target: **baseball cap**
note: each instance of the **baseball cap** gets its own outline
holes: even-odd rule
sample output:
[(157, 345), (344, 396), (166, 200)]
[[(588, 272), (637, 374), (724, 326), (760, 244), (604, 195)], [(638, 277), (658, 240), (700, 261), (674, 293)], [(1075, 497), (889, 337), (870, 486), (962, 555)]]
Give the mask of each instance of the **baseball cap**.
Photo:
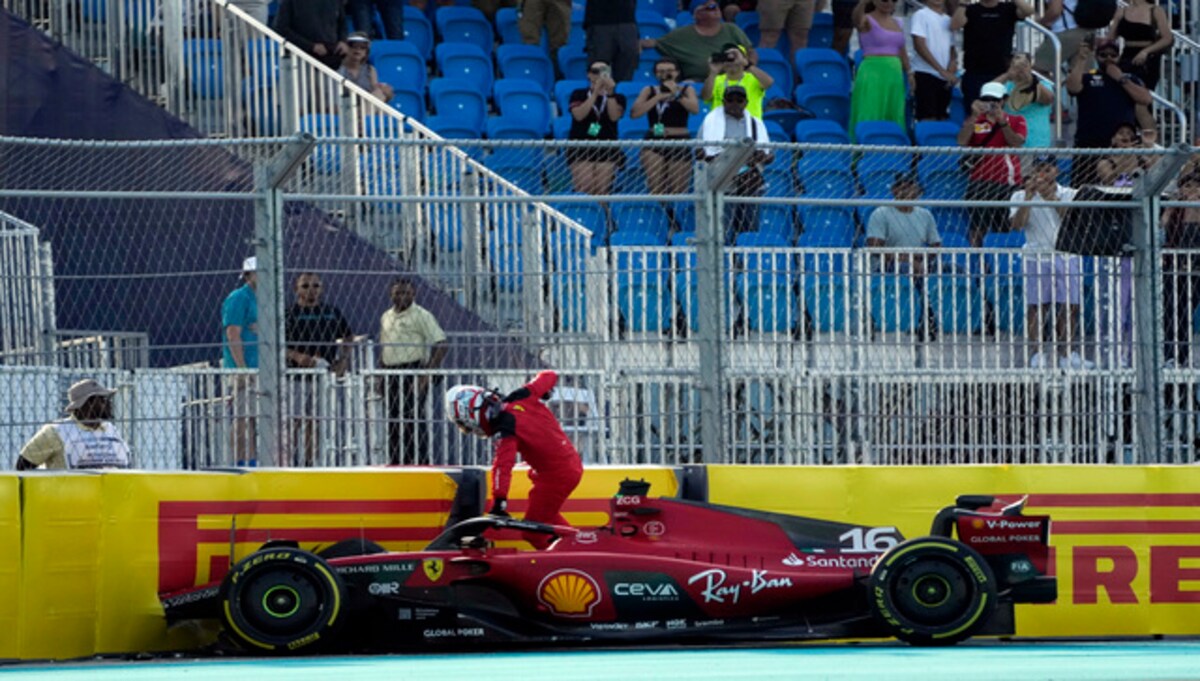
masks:
[(86, 379), (77, 382), (70, 387), (68, 391), (68, 396), (69, 402), (64, 411), (71, 412), (78, 410), (90, 398), (96, 396), (101, 396), (108, 397), (116, 393), (116, 389), (108, 389), (94, 379)]
[(740, 85), (729, 85), (724, 92), (724, 98), (728, 98), (730, 95), (735, 94), (741, 95), (743, 98), (747, 97), (747, 93), (744, 87)]
[(723, 45), (720, 52), (727, 52), (731, 50), (738, 50), (743, 54), (747, 54), (747, 48), (744, 46), (737, 43), (732, 42), (728, 42)]
[(705, 7), (712, 6), (719, 10), (720, 8), (720, 3), (716, 0), (694, 0), (691, 4), (691, 10), (693, 13)]
[(1098, 39), (1096, 42), (1094, 50), (1097, 53), (1102, 50), (1107, 49), (1111, 51), (1115, 51), (1119, 53), (1119, 47), (1116, 40)]
[(257, 268), (257, 261), (256, 256), (250, 256), (243, 261), (242, 272), (255, 272)]
[(1002, 99), (1006, 97), (1008, 93), (1004, 85), (996, 82), (988, 82), (981, 87), (979, 98), (989, 98)]
[(892, 185), (894, 186), (902, 184), (909, 184), (917, 187), (921, 186), (917, 174), (912, 172), (898, 172), (894, 174)]
[(1032, 162), (1033, 165), (1050, 165), (1057, 166), (1057, 159), (1054, 155), (1046, 154), (1035, 156)]
[(364, 32), (359, 31), (350, 34), (346, 39), (346, 43), (365, 43), (369, 44), (370, 42), (369, 36)]

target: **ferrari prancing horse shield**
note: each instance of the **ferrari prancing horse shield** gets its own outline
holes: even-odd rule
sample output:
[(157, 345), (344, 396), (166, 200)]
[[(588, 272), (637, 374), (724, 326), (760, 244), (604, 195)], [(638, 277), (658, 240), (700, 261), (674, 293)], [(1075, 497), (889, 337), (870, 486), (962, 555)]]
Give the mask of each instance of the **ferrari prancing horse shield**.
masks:
[(423, 560), (423, 572), (430, 582), (438, 582), (444, 571), (444, 561), (440, 558), (433, 558)]

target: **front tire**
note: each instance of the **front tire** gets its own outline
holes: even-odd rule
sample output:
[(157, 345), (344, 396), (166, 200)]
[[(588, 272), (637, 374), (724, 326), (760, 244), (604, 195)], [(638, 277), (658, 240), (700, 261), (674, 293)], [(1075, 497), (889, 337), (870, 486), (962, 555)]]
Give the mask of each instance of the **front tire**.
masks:
[(276, 654), (295, 653), (329, 641), (342, 619), (344, 586), (340, 578), (323, 559), (309, 552), (293, 548), (276, 548), (252, 554), (235, 565), (222, 583), (220, 594), (223, 624), (230, 636), (249, 652)]
[(873, 569), (870, 582), (872, 603), (875, 613), (898, 639), (914, 645), (951, 645), (966, 639), (987, 622), (995, 608), (997, 599), (996, 580), (989, 566), (979, 554), (965, 544), (942, 537), (923, 537), (901, 543), (884, 554)]

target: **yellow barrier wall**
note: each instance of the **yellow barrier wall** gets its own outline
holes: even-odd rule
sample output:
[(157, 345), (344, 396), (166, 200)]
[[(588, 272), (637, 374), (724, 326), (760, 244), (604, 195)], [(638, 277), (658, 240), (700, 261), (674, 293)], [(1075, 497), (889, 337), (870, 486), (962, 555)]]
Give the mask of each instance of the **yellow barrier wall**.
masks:
[[(21, 537), (20, 482), (16, 476), (0, 476), (0, 601), (6, 605), (0, 609), (0, 631), (11, 633), (17, 632), (21, 620), (20, 585), (22, 556)], [(0, 636), (0, 658), (12, 658), (18, 656), (19, 642), (15, 635)]]
[(760, 468), (713, 466), (708, 468), (711, 502), (872, 525), (895, 525), (907, 538), (927, 534), (935, 512), (962, 494), (988, 494), (1012, 501), (1029, 494), (1027, 513), (1051, 515), (1051, 540), (1060, 596), (1055, 604), (1017, 606), (1017, 635), (1027, 636), (1200, 635), (1200, 469), (1183, 467), (1085, 467), (1079, 466), (967, 467)]

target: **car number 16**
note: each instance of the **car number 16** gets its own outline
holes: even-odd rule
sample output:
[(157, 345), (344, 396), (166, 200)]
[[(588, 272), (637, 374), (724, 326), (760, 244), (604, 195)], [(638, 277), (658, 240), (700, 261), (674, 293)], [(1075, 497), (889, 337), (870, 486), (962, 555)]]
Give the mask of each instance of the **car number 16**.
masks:
[(850, 548), (843, 548), (844, 553), (874, 553), (883, 552), (898, 544), (900, 540), (899, 533), (894, 526), (869, 528), (856, 527), (839, 536), (839, 540), (844, 547), (848, 543)]

